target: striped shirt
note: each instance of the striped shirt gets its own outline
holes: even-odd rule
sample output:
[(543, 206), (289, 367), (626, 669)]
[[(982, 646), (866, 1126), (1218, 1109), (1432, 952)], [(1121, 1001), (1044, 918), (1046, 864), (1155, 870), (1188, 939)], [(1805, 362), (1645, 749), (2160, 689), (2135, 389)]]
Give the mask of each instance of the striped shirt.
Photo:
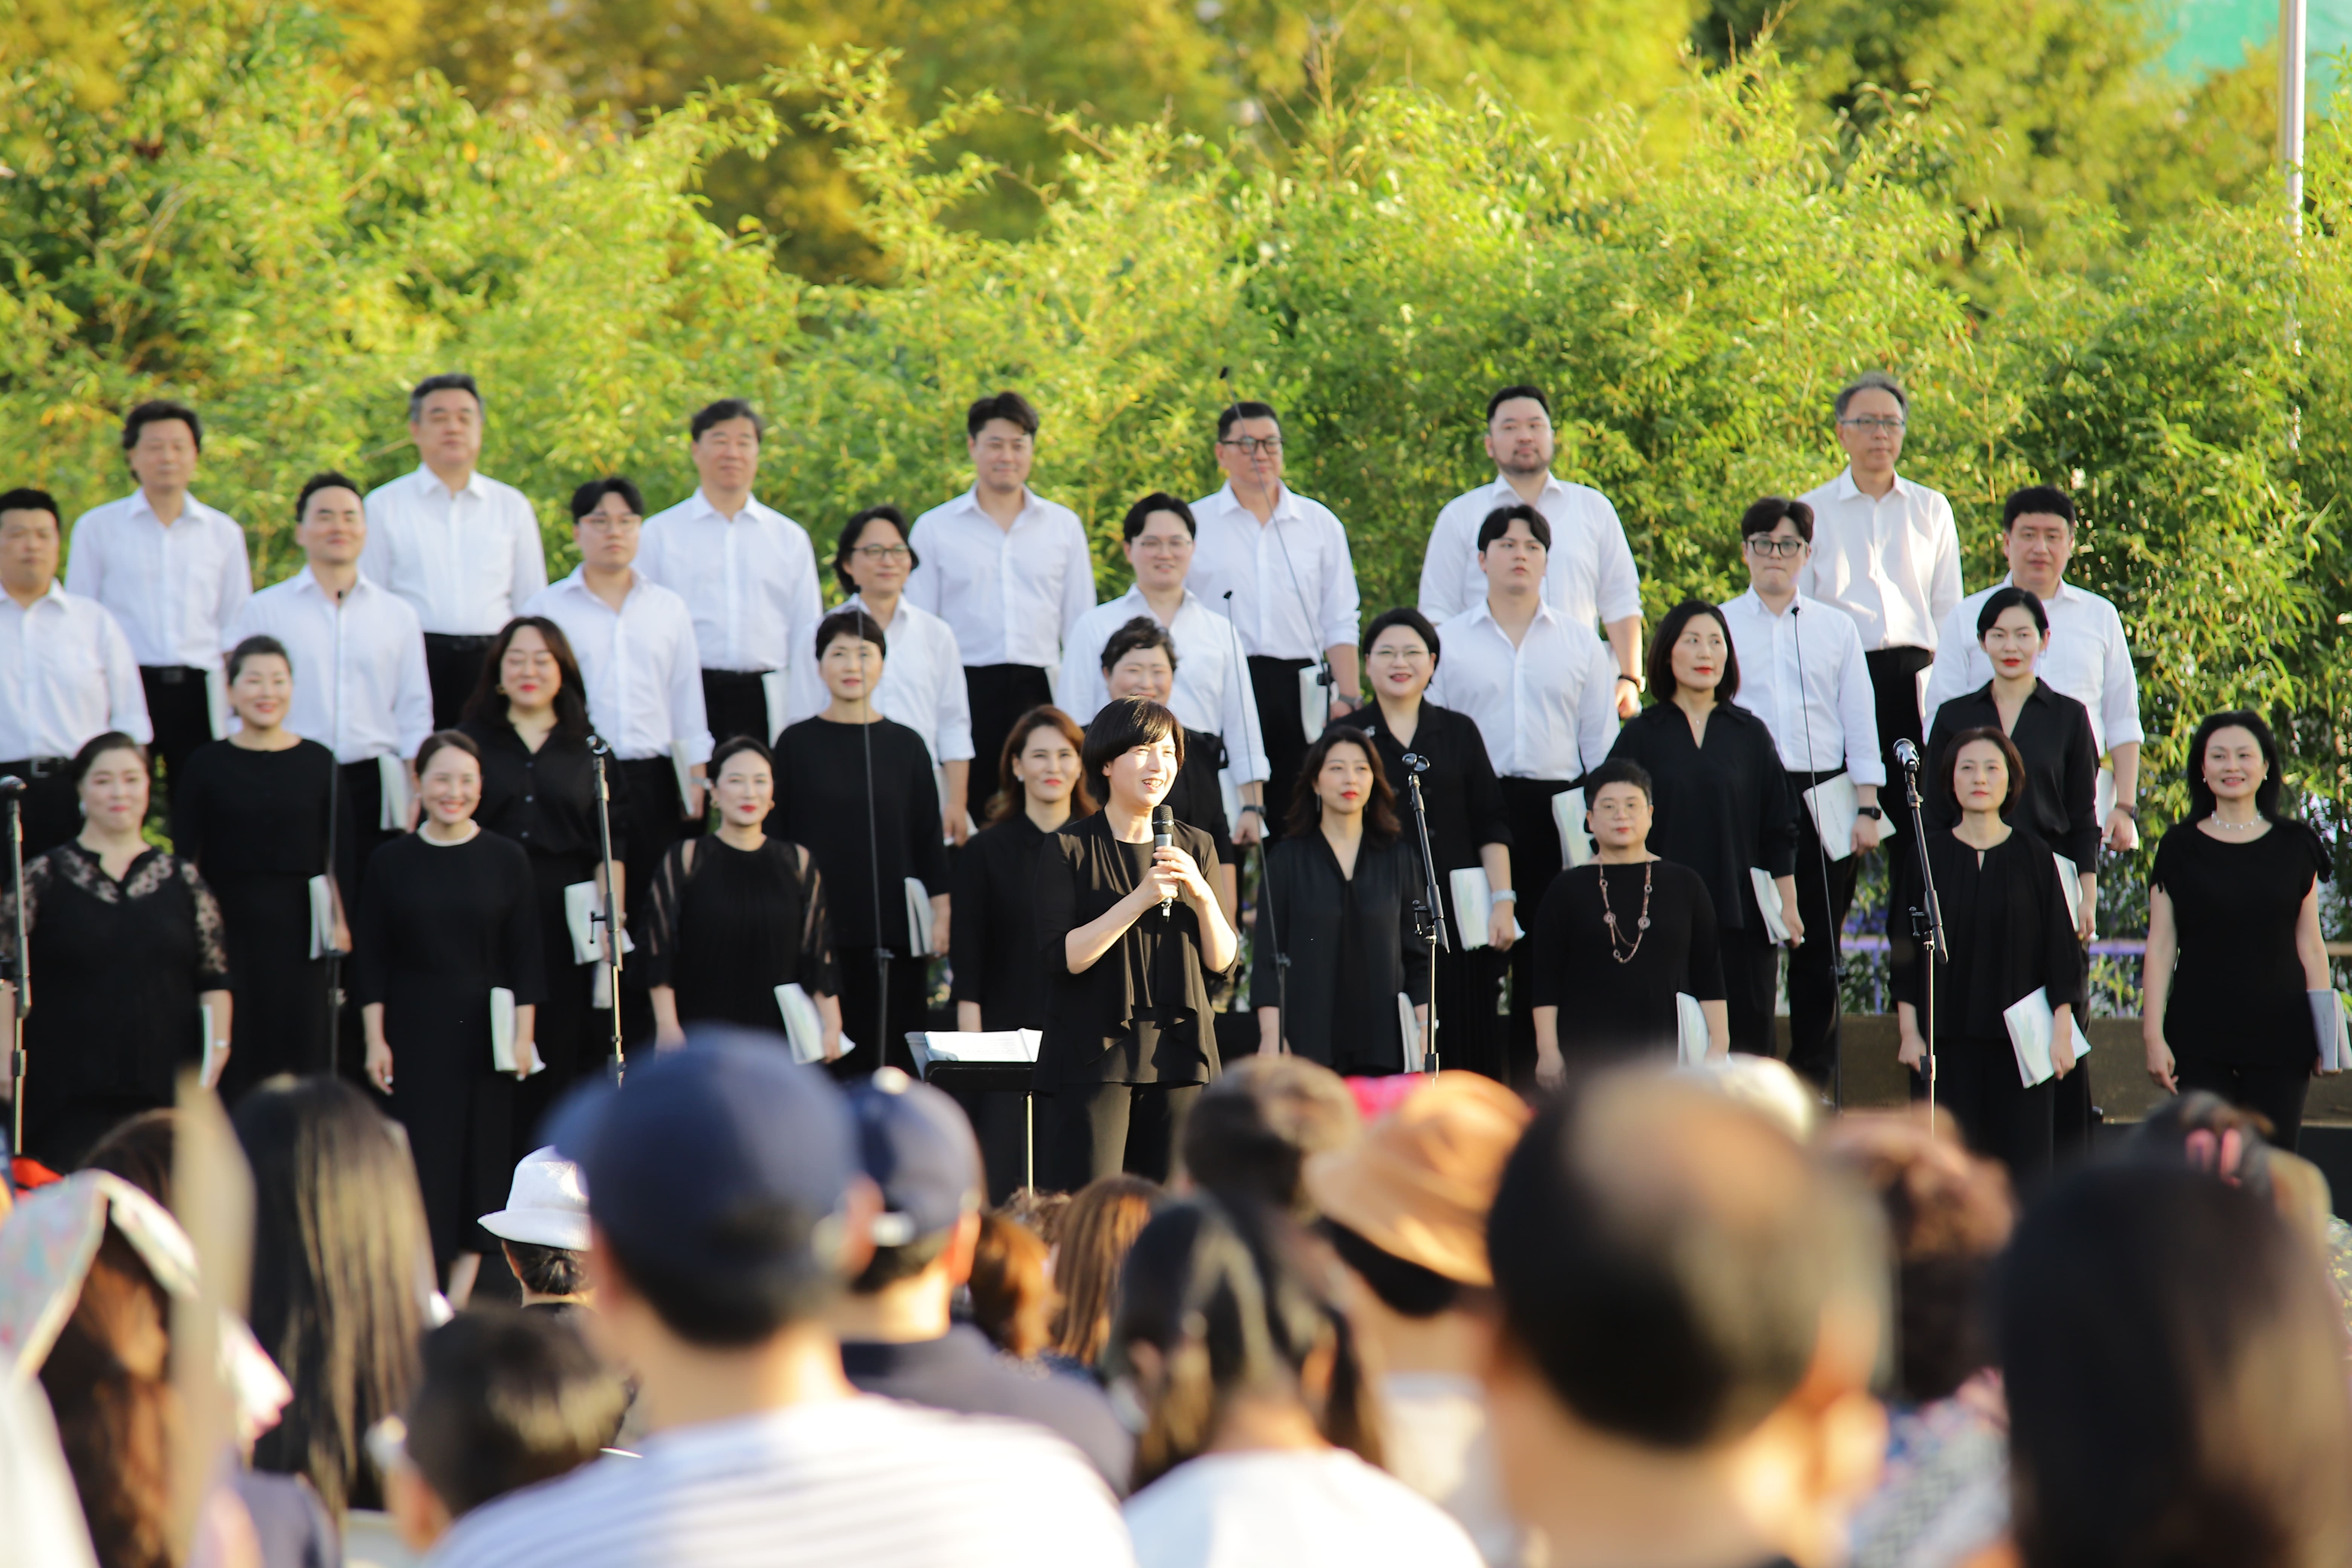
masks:
[(678, 1429), (646, 1440), (641, 1459), (608, 1458), (495, 1501), (461, 1518), (428, 1560), (436, 1568), (1132, 1568), (1134, 1558), (1124, 1523), (1108, 1489), (1078, 1453), (1053, 1435), (1024, 1424), (932, 1411), (874, 1396), (815, 1403)]

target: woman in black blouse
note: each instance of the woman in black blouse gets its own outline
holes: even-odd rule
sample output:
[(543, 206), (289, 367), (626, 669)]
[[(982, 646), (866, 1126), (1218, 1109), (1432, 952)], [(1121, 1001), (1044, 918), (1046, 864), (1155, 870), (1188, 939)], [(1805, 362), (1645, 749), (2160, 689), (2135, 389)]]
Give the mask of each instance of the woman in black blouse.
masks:
[[(567, 909), (568, 889), (585, 882), (603, 896), (602, 847), (585, 688), (575, 656), (561, 626), (543, 616), (511, 619), (492, 642), (460, 730), (479, 747), (483, 784), (476, 820), (491, 832), (517, 843), (530, 858), (539, 924), (544, 990), (535, 1018), (534, 1044), (544, 1068), (515, 1090), (516, 1161), (538, 1147), (535, 1133), (546, 1111), (578, 1078), (601, 1070), (612, 1056), (611, 1012), (595, 1005), (602, 963), (578, 962)], [(625, 829), (629, 819), (626, 770), (608, 760), (609, 816), (621, 920), (626, 918)]]
[(1643, 766), (1652, 778), (1655, 823), (1647, 843), (1660, 857), (1698, 872), (1716, 909), (1731, 1049), (1774, 1056), (1773, 1012), (1779, 955), (1759, 908), (1750, 871), (1760, 868), (1773, 879), (1791, 948), (1804, 940), (1794, 884), (1798, 807), (1771, 734), (1762, 721), (1736, 704), (1739, 678), (1737, 656), (1719, 610), (1700, 601), (1686, 601), (1665, 616), (1650, 647), (1648, 689), (1662, 699), (1623, 726), (1611, 755)]
[[(2024, 1086), (2004, 1011), (2042, 990), (2053, 1012), (2052, 1058), (2061, 1079), (2075, 1071), (2072, 1023), (2084, 1000), (2085, 969), (2050, 849), (2028, 828), (2007, 819), (2021, 816), (2025, 767), (2011, 740), (1998, 728), (1987, 727), (1948, 737), (1948, 765), (1929, 781), (1958, 826), (1927, 829), (1927, 851), (1942, 910), (1948, 954), (1935, 974), (1936, 1093), (1978, 1152), (2001, 1160), (2021, 1190), (2046, 1178), (2053, 1160), (2054, 1080)], [(1927, 998), (1927, 973), (1916, 945), (1896, 955), (1893, 979), (1903, 1064), (1923, 1073), (1926, 1044), (1919, 1021)]]
[(749, 737), (735, 737), (715, 750), (709, 770), (719, 824), (715, 833), (673, 845), (655, 875), (645, 963), (659, 1046), (683, 1046), (685, 1024), (725, 1021), (782, 1036), (787, 1026), (777, 991), (785, 985), (800, 984), (820, 1018), (820, 1058), (831, 1062), (842, 1054), (841, 977), (835, 958), (824, 879), (808, 849), (764, 831), (775, 799), (775, 766), (768, 749)]
[(2318, 882), (2331, 874), (2325, 846), (2305, 824), (2278, 815), (2280, 783), (2276, 742), (2265, 721), (2251, 711), (2211, 714), (2200, 726), (2189, 751), (2189, 812), (2163, 837), (2152, 869), (2142, 1015), (2147, 1072), (2168, 1092), (2205, 1089), (2267, 1118), (2278, 1146), (2294, 1149), (2318, 1045), (2309, 995), (2332, 984), (2318, 910)]
[[(277, 639), (257, 636), (239, 644), (227, 659), (228, 700), (241, 728), (194, 751), (172, 793), (172, 835), (176, 854), (196, 865), (222, 905), (233, 993), (238, 997), (238, 1047), (225, 1066), (218, 1089), (232, 1104), (252, 1086), (275, 1074), (332, 1070), (328, 950), (348, 952), (351, 941), (339, 889), (357, 885), (358, 837), (331, 751), (283, 727), (294, 696), (290, 659)], [(314, 940), (311, 885), (324, 877), (330, 911), (322, 946)], [(327, 865), (331, 836), (336, 847), (336, 867)]]
[(912, 1068), (903, 1036), (924, 1028), (930, 960), (917, 952), (909, 921), (909, 880), (919, 883), (929, 909), (924, 952), (944, 952), (950, 938), (949, 868), (930, 754), (917, 732), (882, 717), (870, 700), (883, 676), (887, 649), (883, 630), (864, 610), (837, 610), (820, 622), (814, 645), (818, 674), (831, 698), (824, 712), (785, 729), (776, 742), (776, 804), (766, 826), (769, 834), (806, 847), (823, 876), (839, 974), (841, 1028), (853, 1045), (829, 1067), (839, 1077), (864, 1076), (886, 1063)]
[[(1370, 736), (1396, 793), (1404, 837), (1418, 858), (1419, 846), (1406, 795), (1408, 773), (1420, 779), (1439, 895), (1447, 908), (1449, 947), (1438, 956), (1435, 1047), (1443, 1068), (1472, 1070), (1509, 1082), (1508, 1020), (1500, 1011), (1503, 979), (1520, 927), (1512, 876), (1512, 840), (1504, 797), (1477, 725), (1467, 715), (1424, 700), (1441, 656), (1439, 635), (1417, 609), (1398, 608), (1376, 617), (1365, 631), (1360, 649), (1374, 702), (1352, 717)], [(1471, 946), (1454, 900), (1452, 872), (1483, 868), (1494, 897), (1480, 945)]]
[(1184, 731), (1168, 709), (1136, 699), (1108, 702), (1088, 726), (1081, 760), (1087, 780), (1103, 780), (1107, 805), (1049, 838), (1038, 868), (1038, 936), (1049, 979), (1046, 1023), (1034, 1082), (1055, 1101), (1051, 1184), (1071, 1191), (1122, 1170), (1164, 1181), (1189, 1104), (1220, 1068), (1209, 991), (1210, 976), (1232, 970), (1239, 942), (1213, 890), (1216, 855), (1204, 831), (1175, 823), (1170, 847), (1154, 847), (1152, 816), (1181, 770)]
[[(178, 1071), (201, 1061), (207, 1013), (214, 1038), (224, 1050), (230, 1038), (231, 992), (221, 911), (194, 863), (147, 846), (141, 833), (149, 805), (150, 765), (145, 749), (125, 734), (109, 731), (85, 743), (68, 769), (85, 821), (78, 837), (25, 864), (26, 914), (35, 1003), (26, 1017), (25, 1138), (22, 1153), (68, 1172), (108, 1130), (134, 1114), (174, 1102)], [(14, 971), (16, 926), (13, 892), (0, 889), (0, 953)], [(14, 985), (0, 993), (0, 1040), (13, 1035)]]
[[(1409, 1066), (1396, 998), (1401, 992), (1415, 1002), (1416, 1054), (1426, 1046), (1428, 950), (1415, 932), (1412, 908), (1423, 892), (1418, 849), (1404, 841), (1391, 789), (1370, 741), (1353, 727), (1327, 728), (1304, 755), (1282, 837), (1268, 852), (1254, 939), (1252, 1002), (1260, 1026), (1260, 1055), (1276, 1055), (1285, 1048), (1351, 1077), (1395, 1074)], [(1286, 977), (1276, 953), (1288, 959)]]
[(1037, 939), (1035, 901), (1039, 858), (1046, 839), (1075, 817), (1089, 816), (1096, 808), (1079, 765), (1084, 735), (1071, 718), (1057, 708), (1041, 706), (1024, 714), (1010, 731), (1000, 763), (1000, 785), (987, 808), (987, 823), (956, 858), (953, 906), (964, 912), (955, 922), (951, 963), (958, 1029), (967, 1031), (1043, 1028), (1046, 979)]
[(1680, 994), (1697, 1000), (1706, 1019), (1709, 1059), (1727, 1056), (1729, 1041), (1716, 913), (1704, 879), (1689, 868), (1663, 860), (1647, 847), (1654, 818), (1653, 781), (1639, 764), (1613, 758), (1592, 770), (1586, 782), (1587, 825), (1598, 845), (1595, 861), (1560, 873), (1547, 890), (1531, 931), (1536, 984), (1532, 1016), (1538, 1042), (1537, 1080), (1547, 1089), (1562, 1083), (1570, 1058), (1589, 1064), (1628, 1055), (1677, 1053), (1680, 1042)]

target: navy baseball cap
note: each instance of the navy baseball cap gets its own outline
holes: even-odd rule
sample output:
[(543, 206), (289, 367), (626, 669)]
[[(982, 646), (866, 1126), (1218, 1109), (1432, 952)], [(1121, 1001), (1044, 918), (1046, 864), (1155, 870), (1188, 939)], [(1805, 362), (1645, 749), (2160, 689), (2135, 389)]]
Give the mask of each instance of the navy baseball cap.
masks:
[(887, 1066), (848, 1092), (865, 1171), (881, 1190), (884, 1211), (873, 1223), (873, 1238), (877, 1246), (899, 1247), (950, 1229), (964, 1215), (978, 1210), (984, 1199), (981, 1154), (967, 1116), (953, 1098)]
[(820, 1069), (794, 1063), (783, 1041), (747, 1029), (698, 1026), (688, 1031), (688, 1046), (627, 1072), (623, 1087), (598, 1080), (575, 1092), (551, 1115), (544, 1139), (581, 1165), (589, 1192), (589, 1215), (628, 1266), (688, 1279), (726, 1273), (813, 1277), (837, 1271), (844, 1233), (835, 1220), (859, 1166), (856, 1128), (842, 1093)]

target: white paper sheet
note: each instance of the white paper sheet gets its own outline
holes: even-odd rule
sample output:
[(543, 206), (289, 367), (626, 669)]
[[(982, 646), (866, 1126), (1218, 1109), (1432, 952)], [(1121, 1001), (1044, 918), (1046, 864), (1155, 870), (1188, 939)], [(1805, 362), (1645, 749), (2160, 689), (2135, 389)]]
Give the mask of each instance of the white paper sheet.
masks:
[[(2029, 1089), (2055, 1077), (2053, 1047), (2055, 1018), (2046, 988), (2041, 988), (2005, 1009), (2003, 1014), (2022, 1085)], [(2086, 1058), (2090, 1047), (2078, 1018), (2069, 1016), (2077, 1064)]]
[(1311, 745), (1328, 725), (1331, 692), (1329, 688), (1322, 684), (1322, 667), (1318, 660), (1299, 671), (1299, 696), (1301, 719), (1307, 741)]
[(2326, 1075), (2340, 1072), (2352, 1066), (2352, 1026), (2347, 1025), (2347, 1005), (2342, 994), (2330, 989), (2306, 992), (2312, 1011), (2320, 1072)]
[(1687, 1066), (1704, 1062), (1707, 1058), (1710, 1047), (1710, 1035), (1703, 1005), (1697, 999), (1686, 993), (1677, 993), (1675, 998), (1677, 1020), (1677, 1055), (1679, 1063)]
[(789, 1046), (795, 1062), (806, 1064), (823, 1060), (823, 1021), (815, 1005), (803, 987), (794, 982), (773, 988)]
[(1426, 1058), (1421, 1027), (1414, 1011), (1414, 1005), (1407, 993), (1399, 992), (1397, 998), (1403, 1062), (1407, 1072), (1419, 1073), (1425, 1069)]
[(689, 810), (695, 781), (692, 776), (693, 764), (688, 755), (688, 742), (683, 740), (672, 740), (669, 750), (683, 816), (690, 821), (698, 815)]
[(2067, 908), (2069, 921), (2076, 929), (2080, 928), (2082, 890), (2079, 868), (2069, 857), (2053, 851), (2053, 855), (2062, 892)]
[[(600, 963), (604, 959), (602, 931), (594, 917), (602, 915), (604, 903), (596, 885), (592, 879), (567, 885), (564, 890), (566, 921), (576, 964)], [(619, 951), (625, 954), (636, 951), (625, 928), (619, 931)]]
[[(495, 1070), (510, 1075), (515, 1072), (517, 1060), (517, 1004), (513, 992), (508, 987), (492, 987), (489, 995), (490, 1030)], [(545, 1068), (546, 1063), (535, 1057), (530, 1072), (534, 1075)]]
[(1783, 902), (1773, 876), (1762, 868), (1750, 867), (1750, 876), (1755, 896), (1768, 934), (1774, 942), (1787, 942), (1790, 933), (1786, 921)]
[(1025, 1029), (1017, 1031), (971, 1032), (934, 1031), (921, 1034), (913, 1039), (919, 1068), (927, 1071), (931, 1063), (1035, 1063), (1042, 1040), (1042, 1030)]
[(215, 664), (205, 672), (210, 735), (215, 741), (226, 738), (235, 719), (228, 701), (226, 664)]
[(378, 827), (383, 832), (404, 832), (407, 830), (412, 799), (405, 760), (394, 755), (386, 754), (378, 757), (382, 805)]
[(1562, 868), (1576, 868), (1595, 859), (1596, 851), (1586, 824), (1587, 810), (1584, 791), (1581, 787), (1558, 793), (1550, 798), (1556, 831), (1562, 846)]
[[(1804, 791), (1802, 796), (1822, 846), (1832, 850), (1832, 859), (1841, 860), (1851, 858), (1853, 835), (1859, 810), (1859, 796), (1849, 774), (1840, 773)], [(1881, 844), (1895, 836), (1897, 824), (1893, 814), (1885, 814), (1878, 821)]]
[(790, 699), (789, 671), (782, 670), (761, 672), (761, 679), (766, 719), (766, 733), (759, 739), (771, 746), (787, 725)]
[[(1487, 946), (1494, 901), (1489, 880), (1483, 867), (1460, 868), (1449, 873), (1449, 890), (1454, 902), (1455, 920), (1460, 929), (1462, 944), (1465, 950)], [(1514, 915), (1513, 927), (1515, 939), (1526, 934)]]
[(919, 878), (908, 877), (904, 881), (907, 918), (908, 922), (911, 956), (935, 956), (935, 950), (931, 943), (932, 921), (929, 893), (924, 883)]
[(2102, 765), (2097, 771), (2095, 787), (2095, 811), (2100, 835), (2104, 841), (2106, 825), (2112, 816), (2117, 803), (2117, 795), (2112, 765)]

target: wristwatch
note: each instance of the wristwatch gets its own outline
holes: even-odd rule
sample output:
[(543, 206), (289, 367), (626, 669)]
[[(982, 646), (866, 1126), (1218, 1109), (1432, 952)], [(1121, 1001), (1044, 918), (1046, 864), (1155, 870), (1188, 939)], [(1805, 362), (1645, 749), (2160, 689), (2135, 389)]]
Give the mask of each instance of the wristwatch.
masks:
[(1644, 690), (1646, 687), (1645, 679), (1637, 676), (1621, 673), (1616, 678), (1617, 682), (1633, 685), (1639, 691)]
[(1266, 810), (1263, 805), (1256, 803), (1244, 803), (1240, 808), (1241, 814), (1255, 814), (1263, 817), (1266, 816)]
[(2118, 803), (2116, 808), (2122, 812), (2137, 825), (2139, 820), (2139, 810), (2136, 805)]
[(1856, 816), (1875, 820), (1883, 820), (1883, 812), (1877, 805), (1859, 805), (1856, 809)]

